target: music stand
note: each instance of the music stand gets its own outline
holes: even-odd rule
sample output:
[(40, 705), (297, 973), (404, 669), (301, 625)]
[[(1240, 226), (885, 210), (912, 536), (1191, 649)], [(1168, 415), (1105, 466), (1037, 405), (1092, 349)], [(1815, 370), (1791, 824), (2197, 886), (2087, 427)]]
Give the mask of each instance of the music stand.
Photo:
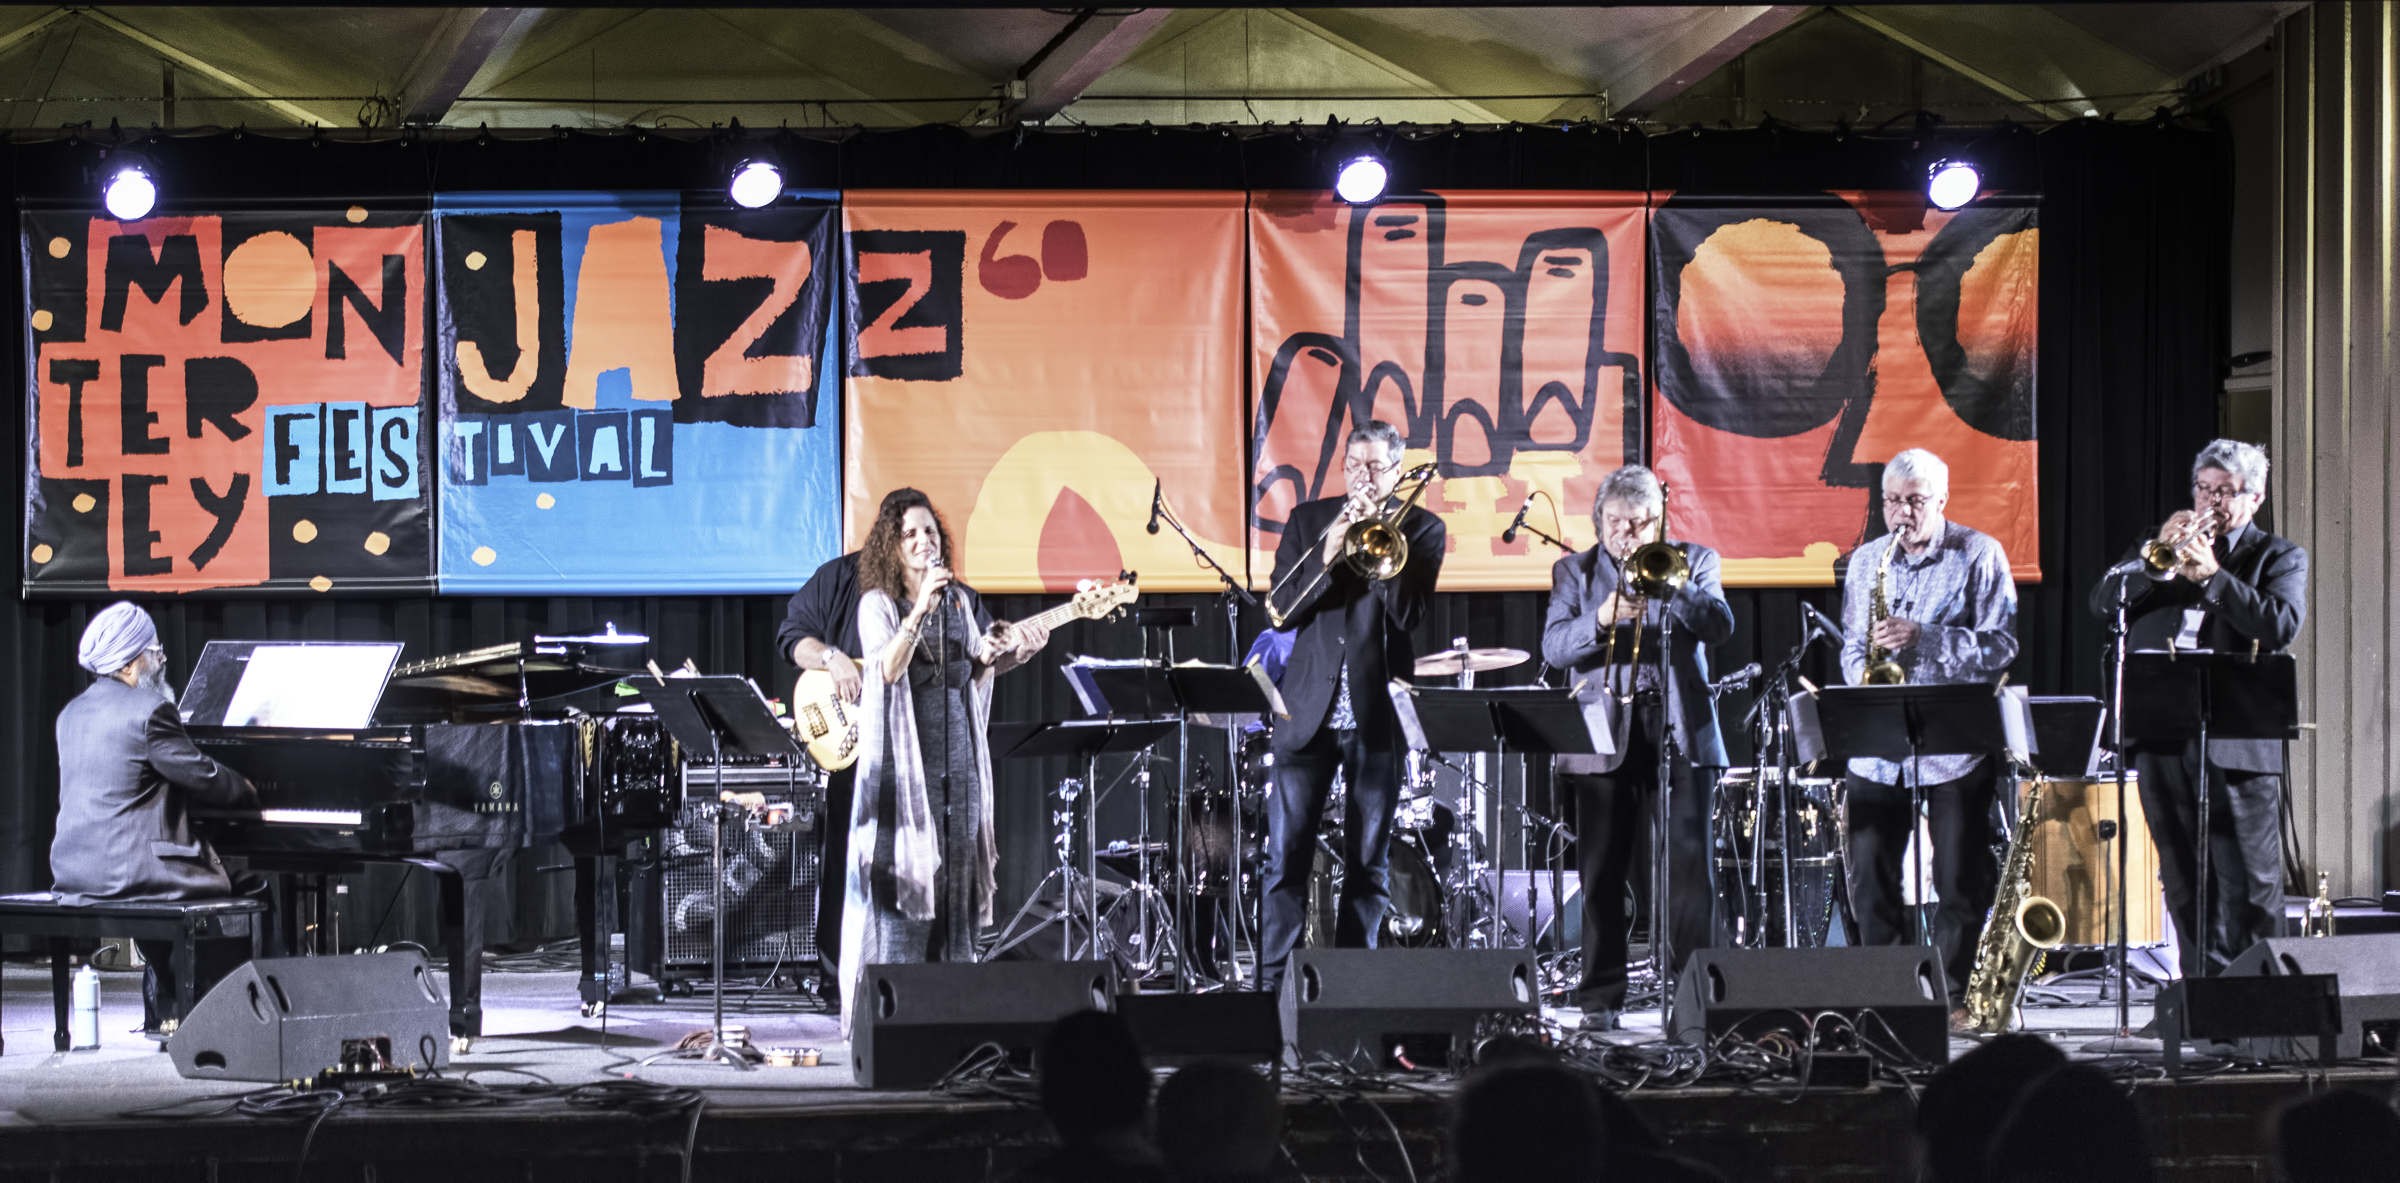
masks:
[[(1110, 720), (1082, 722), (994, 723), (989, 736), (994, 760), (1054, 757), (1081, 758), (1087, 766), (1078, 819), (1083, 830), (1085, 865), (1080, 872), (1075, 869), (1070, 843), (1059, 868), (1051, 873), (1003, 927), (984, 957), (989, 960), (1027, 940), (1055, 919), (1062, 927), (1062, 956), (1070, 960), (1079, 956), (1073, 946), (1073, 916), (1078, 878), (1082, 879), (1089, 944), (1082, 956), (1102, 957), (1094, 820), (1099, 789), (1095, 765), (1103, 753), (1138, 752), (1160, 740), (1174, 724), (1165, 721), (1124, 723)], [(1016, 925), (1032, 912), (1050, 878), (1063, 878), (1060, 912), (1011, 937)]]
[(747, 1071), (754, 1066), (746, 1054), (722, 1042), (726, 936), (724, 828), (729, 811), (723, 788), (724, 757), (728, 753), (756, 758), (783, 757), (796, 795), (797, 761), (806, 754), (754, 684), (746, 677), (720, 675), (632, 680), (637, 691), (687, 755), (704, 748), (711, 752), (715, 783), (709, 808), (712, 822), (712, 1026), (705, 1048), (659, 1056), (719, 1061)]
[[(1987, 682), (1933, 685), (1871, 685), (1830, 687), (1791, 696), (1789, 707), (1799, 761), (1872, 757), (1902, 764), (1910, 793), (1912, 838), (1925, 809), (1920, 761), (1924, 756), (2012, 754), (2022, 763), (2030, 758), (2032, 732), (2022, 693)], [(1910, 859), (1919, 944), (1931, 944), (1933, 934), (1924, 905), (1923, 857)]]
[(2297, 736), (2296, 662), (2290, 654), (2136, 651), (2125, 660), (2124, 733), (2128, 743), (2197, 740), (2201, 759), (2196, 806), (2196, 894), (2194, 910), (2202, 976), (2210, 976), (2209, 945), (2214, 920), (2210, 909), (2210, 782), (2206, 744), (2210, 738), (2291, 740)]
[[(1462, 688), (1413, 686), (1394, 679), (1389, 688), (1408, 747), (1431, 752), (1491, 752), (1503, 759), (1510, 749), (1526, 755), (1593, 754), (1595, 750), (1582, 707), (1571, 690), (1542, 687)], [(1500, 910), (1496, 905), (1488, 910), (1490, 948), (1503, 948)], [(1487, 848), (1497, 853), (1501, 810), (1495, 798), (1490, 812)], [(1498, 796), (1496, 783), (1485, 790)]]

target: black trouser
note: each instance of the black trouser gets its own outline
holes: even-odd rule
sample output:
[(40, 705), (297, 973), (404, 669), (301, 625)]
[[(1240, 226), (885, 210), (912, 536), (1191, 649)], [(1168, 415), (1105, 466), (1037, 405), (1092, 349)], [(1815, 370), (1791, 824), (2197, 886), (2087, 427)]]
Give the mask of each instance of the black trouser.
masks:
[[(1934, 946), (1944, 965), (1952, 1006), (1961, 1006), (1985, 920), (1996, 894), (1999, 872), (1992, 818), (1997, 782), (1993, 759), (1986, 758), (1964, 777), (1923, 787), (1933, 844), (1932, 884), (1939, 897), (1934, 924)], [(1918, 938), (1916, 926), (1909, 922), (1903, 887), (1904, 854), (1914, 828), (1909, 790), (1903, 785), (1882, 785), (1852, 774), (1846, 786), (1849, 833), (1848, 887), (1860, 945), (1900, 945)]]
[[(1583, 968), (1579, 1004), (1584, 1009), (1623, 1008), (1627, 986), (1629, 873), (1637, 845), (1653, 843), (1662, 713), (1658, 706), (1637, 706), (1625, 758), (1616, 771), (1601, 775), (1565, 774), (1558, 778), (1575, 800), (1578, 864), (1583, 902)], [(1692, 951), (1712, 944), (1714, 891), (1709, 836), (1709, 796), (1684, 753), (1677, 752), (1670, 773), (1672, 789), (1667, 860), (1667, 924), (1674, 969), (1679, 973)]]
[(2174, 922), (2184, 977), (2212, 976), (2251, 945), (2280, 931), (2283, 902), (2280, 775), (2207, 767), (2210, 790), (2210, 919), (2204, 939), (2197, 912), (2197, 783), (2201, 766), (2196, 740), (2175, 751), (2136, 750), (2135, 762), (2144, 812), (2159, 856), (2161, 884)]
[(145, 963), (143, 989), (145, 1007), (144, 1030), (157, 1031), (163, 1020), (187, 1016), (192, 1006), (205, 997), (218, 982), (251, 959), (251, 941), (249, 937), (200, 939), (193, 942), (194, 958), (195, 997), (182, 1000), (171, 960), (176, 943), (170, 940), (135, 940)]
[(1267, 808), (1268, 832), (1267, 866), (1263, 886), (1261, 946), (1258, 953), (1260, 990), (1278, 990), (1290, 955), (1302, 933), (1316, 844), (1336, 768), (1343, 770), (1348, 788), (1341, 853), (1345, 869), (1334, 939), (1335, 946), (1373, 948), (1388, 904), (1388, 854), (1402, 765), (1395, 734), (1391, 748), (1370, 749), (1353, 729), (1322, 728), (1298, 750), (1275, 750), (1274, 791)]
[[(824, 965), (834, 966), (841, 948), (843, 912), (846, 893), (847, 850), (850, 833), (856, 771), (856, 765), (828, 774), (824, 806), (819, 818), (821, 843), (814, 940)], [(825, 975), (826, 989), (838, 989), (839, 974)]]

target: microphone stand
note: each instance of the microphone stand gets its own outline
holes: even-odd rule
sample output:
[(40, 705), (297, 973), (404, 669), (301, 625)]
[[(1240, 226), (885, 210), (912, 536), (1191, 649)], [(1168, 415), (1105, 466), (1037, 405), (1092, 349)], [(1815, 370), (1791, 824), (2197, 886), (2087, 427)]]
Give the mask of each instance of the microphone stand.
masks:
[[(1658, 746), (1658, 773), (1653, 841), (1652, 952), (1659, 987), (1661, 1031), (1673, 1032), (1671, 1013), (1674, 1000), (1674, 952), (1669, 929), (1671, 922), (1667, 896), (1672, 882), (1669, 869), (1674, 792), (1671, 778), (1677, 753), (1674, 723), (1671, 596), (1659, 601), (1660, 629), (1658, 653), (1661, 675), (1658, 681), (1661, 734)], [(1711, 847), (1704, 840), (1703, 851)]]
[[(1242, 983), (1237, 943), (1242, 929), (1240, 895), (1241, 856), (1239, 791), (1239, 733), (1229, 726), (1226, 770), (1228, 815), (1234, 839), (1226, 844), (1227, 899), (1224, 911), (1231, 930), (1226, 939), (1225, 962), (1230, 968), (1225, 981), (1237, 987)], [(1160, 500), (1155, 507), (1157, 519), (1173, 529), (1199, 561), (1216, 574), (1224, 588), (1223, 598), (1228, 624), (1229, 664), (1238, 664), (1238, 604), (1264, 609), (1256, 597), (1230, 575), (1205, 547), (1197, 542), (1170, 509)], [(1186, 832), (1190, 807), (1189, 759), (1178, 774), (1183, 790), (1177, 813), (1179, 861), (1191, 849)], [(1189, 992), (1196, 977), (1188, 964), (1193, 928), (1188, 920), (1179, 933), (1177, 992)], [(1182, 712), (1179, 742), (1188, 755), (1189, 735), (1189, 712)], [(1185, 908), (1190, 892), (1179, 890), (1178, 910)], [(1173, 664), (1170, 639), (1168, 665)]]
[(1196, 558), (1217, 575), (1229, 595), (1254, 608), (1263, 608), (1259, 601), (1224, 569), (1203, 546), (1194, 539), (1171, 511), (1162, 510), (1158, 519), (1174, 530), (1186, 543)]
[(1536, 527), (1529, 524), (1520, 524), (1513, 528), (1524, 532), (1529, 533), (1571, 555), (1578, 553), (1576, 549)]
[[(2132, 834), (2126, 822), (2129, 753), (2124, 736), (2125, 673), (2129, 643), (2130, 574), (2115, 574), (2117, 587), (2111, 625), (2112, 644), (2110, 722), (2110, 746), (2115, 754), (2116, 842), (2112, 926), (2115, 930), (2110, 965), (2117, 996), (2116, 1033), (2083, 1046), (2083, 1052), (2106, 1054), (2164, 1053), (2163, 1039), (2178, 1037), (2161, 1026), (2161, 1040), (2134, 1036), (2129, 1017), (2128, 855)], [(2208, 787), (2204, 745), (2202, 749), (2202, 799), (2206, 799)], [(2203, 829), (2200, 842), (2204, 850), (2209, 838)]]

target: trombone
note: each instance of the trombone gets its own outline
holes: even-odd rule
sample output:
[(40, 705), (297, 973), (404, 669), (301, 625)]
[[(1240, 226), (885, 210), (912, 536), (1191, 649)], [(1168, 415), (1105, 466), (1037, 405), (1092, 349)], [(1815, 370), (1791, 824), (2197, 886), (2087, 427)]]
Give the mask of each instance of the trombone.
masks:
[[(1668, 600), (1690, 580), (1689, 559), (1683, 549), (1666, 541), (1671, 492), (1662, 482), (1658, 538), (1633, 550), (1619, 566), (1618, 595), (1629, 593), (1633, 608), (1634, 634), (1620, 698), (1631, 702), (1635, 673), (1640, 663), (1642, 626), (1646, 623), (1649, 600)], [(1612, 625), (1608, 630), (1602, 665), (1603, 686), (1617, 681), (1609, 676), (1613, 666), (1617, 629)]]
[[(1394, 497), (1402, 486), (1414, 485), (1397, 506), (1351, 522), (1344, 531), (1337, 560), (1367, 580), (1379, 581), (1388, 580), (1403, 572), (1410, 558), (1410, 546), (1400, 524), (1408, 512), (1416, 507), (1439, 470), (1435, 463), (1423, 463), (1405, 472), (1395, 486)], [(1293, 602), (1303, 603), (1316, 593), (1335, 567), (1327, 562)], [(1272, 624), (1279, 629), (1284, 626), (1285, 612), (1276, 606), (1276, 596), (1285, 586), (1280, 582), (1268, 592), (1268, 613)], [(1285, 580), (1298, 573), (1305, 562), (1286, 573)]]

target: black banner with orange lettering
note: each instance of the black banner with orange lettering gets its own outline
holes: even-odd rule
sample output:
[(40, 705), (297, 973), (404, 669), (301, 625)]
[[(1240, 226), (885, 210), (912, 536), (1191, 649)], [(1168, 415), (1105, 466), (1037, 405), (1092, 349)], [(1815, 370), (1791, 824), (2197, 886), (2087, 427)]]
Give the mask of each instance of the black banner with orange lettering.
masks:
[(1830, 585), (1838, 558), (1883, 531), (1877, 506), (1883, 462), (1908, 447), (1928, 448), (1951, 467), (1949, 518), (1999, 539), (2019, 580), (2040, 579), (2034, 393), (2039, 248), (2033, 202), (1989, 196), (1955, 213), (1928, 208), (1920, 192), (1827, 194), (1816, 200), (1669, 198), (1652, 216), (1654, 384), (1652, 445), (1655, 468), (1671, 488), (1672, 532), (1720, 550), (1727, 585)]
[(28, 278), (30, 439), (23, 561), (27, 596), (86, 596), (110, 593), (425, 591), (432, 587), (423, 421), (423, 213), (322, 206), (119, 221), (92, 211), (27, 212), (20, 225)]

